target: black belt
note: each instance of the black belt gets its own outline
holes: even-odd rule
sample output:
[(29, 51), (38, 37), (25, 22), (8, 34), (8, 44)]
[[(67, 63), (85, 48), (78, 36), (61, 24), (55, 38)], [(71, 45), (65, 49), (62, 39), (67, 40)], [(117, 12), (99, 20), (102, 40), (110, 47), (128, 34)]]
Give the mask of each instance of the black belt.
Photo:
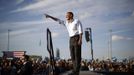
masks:
[(80, 37), (78, 36), (80, 35), (75, 35), (71, 37), (70, 38)]

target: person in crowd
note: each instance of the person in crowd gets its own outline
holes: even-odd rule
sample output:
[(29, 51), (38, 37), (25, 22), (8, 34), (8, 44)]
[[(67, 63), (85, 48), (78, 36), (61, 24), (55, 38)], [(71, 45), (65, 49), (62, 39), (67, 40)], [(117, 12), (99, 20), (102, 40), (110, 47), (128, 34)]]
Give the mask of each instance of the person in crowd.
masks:
[(32, 75), (33, 71), (32, 64), (30, 60), (29, 62), (29, 56), (27, 55), (23, 55), (22, 59), (21, 59), (23, 63), (23, 65), (19, 71), (18, 72), (19, 75)]

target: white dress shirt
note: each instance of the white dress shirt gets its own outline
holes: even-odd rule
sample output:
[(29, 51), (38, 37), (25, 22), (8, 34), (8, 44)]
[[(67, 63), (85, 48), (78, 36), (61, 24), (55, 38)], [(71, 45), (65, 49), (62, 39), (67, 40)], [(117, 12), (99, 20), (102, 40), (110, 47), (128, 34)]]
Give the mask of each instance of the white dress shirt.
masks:
[(67, 20), (65, 24), (63, 20), (58, 20), (59, 22), (59, 24), (61, 24), (65, 26), (66, 26), (67, 29), (70, 37), (81, 34), (82, 33), (83, 33), (82, 25), (80, 21), (78, 19), (74, 19), (73, 22), (70, 23), (69, 24)]

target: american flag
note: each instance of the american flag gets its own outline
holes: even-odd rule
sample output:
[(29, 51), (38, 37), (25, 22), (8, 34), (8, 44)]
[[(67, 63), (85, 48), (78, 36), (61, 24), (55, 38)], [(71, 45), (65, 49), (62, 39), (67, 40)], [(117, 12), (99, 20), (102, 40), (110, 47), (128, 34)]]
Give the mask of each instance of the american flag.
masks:
[(13, 56), (17, 58), (21, 58), (25, 53), (25, 51), (13, 51)]

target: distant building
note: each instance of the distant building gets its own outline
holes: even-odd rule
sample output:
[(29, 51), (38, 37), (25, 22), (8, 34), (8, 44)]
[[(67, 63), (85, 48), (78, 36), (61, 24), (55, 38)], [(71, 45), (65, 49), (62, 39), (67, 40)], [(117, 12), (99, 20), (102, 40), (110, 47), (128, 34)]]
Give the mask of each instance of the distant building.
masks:
[(27, 52), (25, 51), (3, 51), (3, 57), (10, 58), (20, 58)]
[(60, 51), (57, 47), (56, 52), (56, 58), (60, 59)]

